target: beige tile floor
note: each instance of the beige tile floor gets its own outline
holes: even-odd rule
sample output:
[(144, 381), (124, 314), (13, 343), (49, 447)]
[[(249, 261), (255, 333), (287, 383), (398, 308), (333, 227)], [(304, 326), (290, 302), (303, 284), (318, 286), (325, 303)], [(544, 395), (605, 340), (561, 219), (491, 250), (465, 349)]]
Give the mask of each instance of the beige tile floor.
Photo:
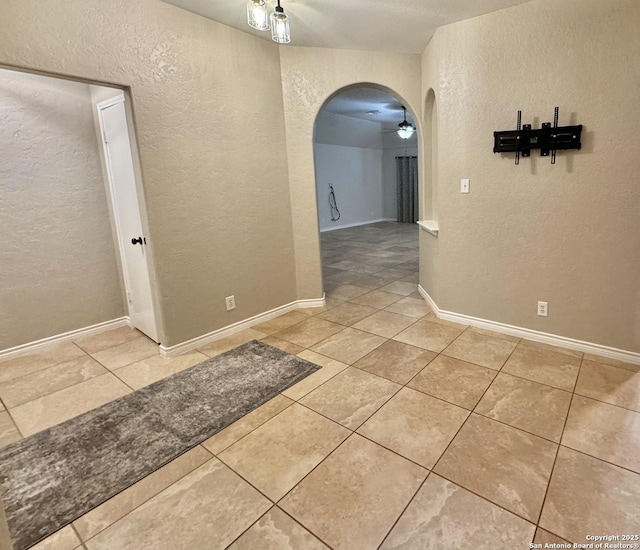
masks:
[(176, 358), (160, 358), (156, 346), (138, 332), (124, 328), (81, 339), (0, 363), (0, 446), (84, 412), (257, 337), (323, 367), (261, 407), (37, 545), (37, 550), (276, 549), (525, 549), (532, 542), (584, 542), (587, 534), (637, 534), (640, 530), (640, 368), (443, 321), (436, 319), (417, 292), (417, 228), (409, 225), (380, 224), (322, 234), (322, 248), (327, 306), (295, 311)]

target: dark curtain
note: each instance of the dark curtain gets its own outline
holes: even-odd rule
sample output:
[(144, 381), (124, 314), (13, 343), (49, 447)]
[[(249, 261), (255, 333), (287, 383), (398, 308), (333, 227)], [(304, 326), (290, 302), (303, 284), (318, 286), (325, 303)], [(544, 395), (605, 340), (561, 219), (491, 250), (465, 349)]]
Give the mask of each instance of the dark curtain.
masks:
[(418, 221), (418, 170), (417, 157), (402, 156), (404, 157), (396, 157), (397, 195), (397, 221), (404, 223), (414, 223)]

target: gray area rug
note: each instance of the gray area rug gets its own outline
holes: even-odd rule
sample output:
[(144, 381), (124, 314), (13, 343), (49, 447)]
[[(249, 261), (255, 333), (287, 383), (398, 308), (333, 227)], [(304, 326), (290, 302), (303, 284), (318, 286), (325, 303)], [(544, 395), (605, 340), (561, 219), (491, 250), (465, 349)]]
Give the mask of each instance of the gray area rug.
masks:
[(82, 415), (8, 446), (0, 451), (0, 486), (15, 550), (25, 550), (195, 446), (318, 369), (318, 366), (258, 341), (252, 341)]

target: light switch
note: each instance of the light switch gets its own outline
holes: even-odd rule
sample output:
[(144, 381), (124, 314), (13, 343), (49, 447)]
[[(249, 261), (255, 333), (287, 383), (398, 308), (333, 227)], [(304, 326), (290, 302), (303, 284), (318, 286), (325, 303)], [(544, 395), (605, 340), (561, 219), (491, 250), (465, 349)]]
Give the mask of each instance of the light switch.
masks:
[(470, 191), (470, 180), (468, 179), (461, 179), (460, 188), (460, 192), (463, 193), (469, 193)]

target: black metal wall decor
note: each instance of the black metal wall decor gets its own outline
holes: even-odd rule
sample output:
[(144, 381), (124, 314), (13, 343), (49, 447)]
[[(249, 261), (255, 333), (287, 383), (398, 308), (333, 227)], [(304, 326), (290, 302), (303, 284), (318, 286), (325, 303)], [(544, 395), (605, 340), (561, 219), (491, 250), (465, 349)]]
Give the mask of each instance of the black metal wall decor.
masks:
[(581, 149), (581, 139), (582, 125), (558, 127), (559, 108), (555, 107), (553, 127), (550, 122), (543, 123), (541, 129), (532, 129), (531, 124), (521, 125), (522, 113), (519, 109), (517, 116), (517, 130), (494, 132), (494, 153), (515, 152), (515, 164), (519, 165), (520, 157), (529, 157), (532, 149), (540, 149), (542, 157), (551, 155), (551, 164), (556, 164), (556, 150)]

